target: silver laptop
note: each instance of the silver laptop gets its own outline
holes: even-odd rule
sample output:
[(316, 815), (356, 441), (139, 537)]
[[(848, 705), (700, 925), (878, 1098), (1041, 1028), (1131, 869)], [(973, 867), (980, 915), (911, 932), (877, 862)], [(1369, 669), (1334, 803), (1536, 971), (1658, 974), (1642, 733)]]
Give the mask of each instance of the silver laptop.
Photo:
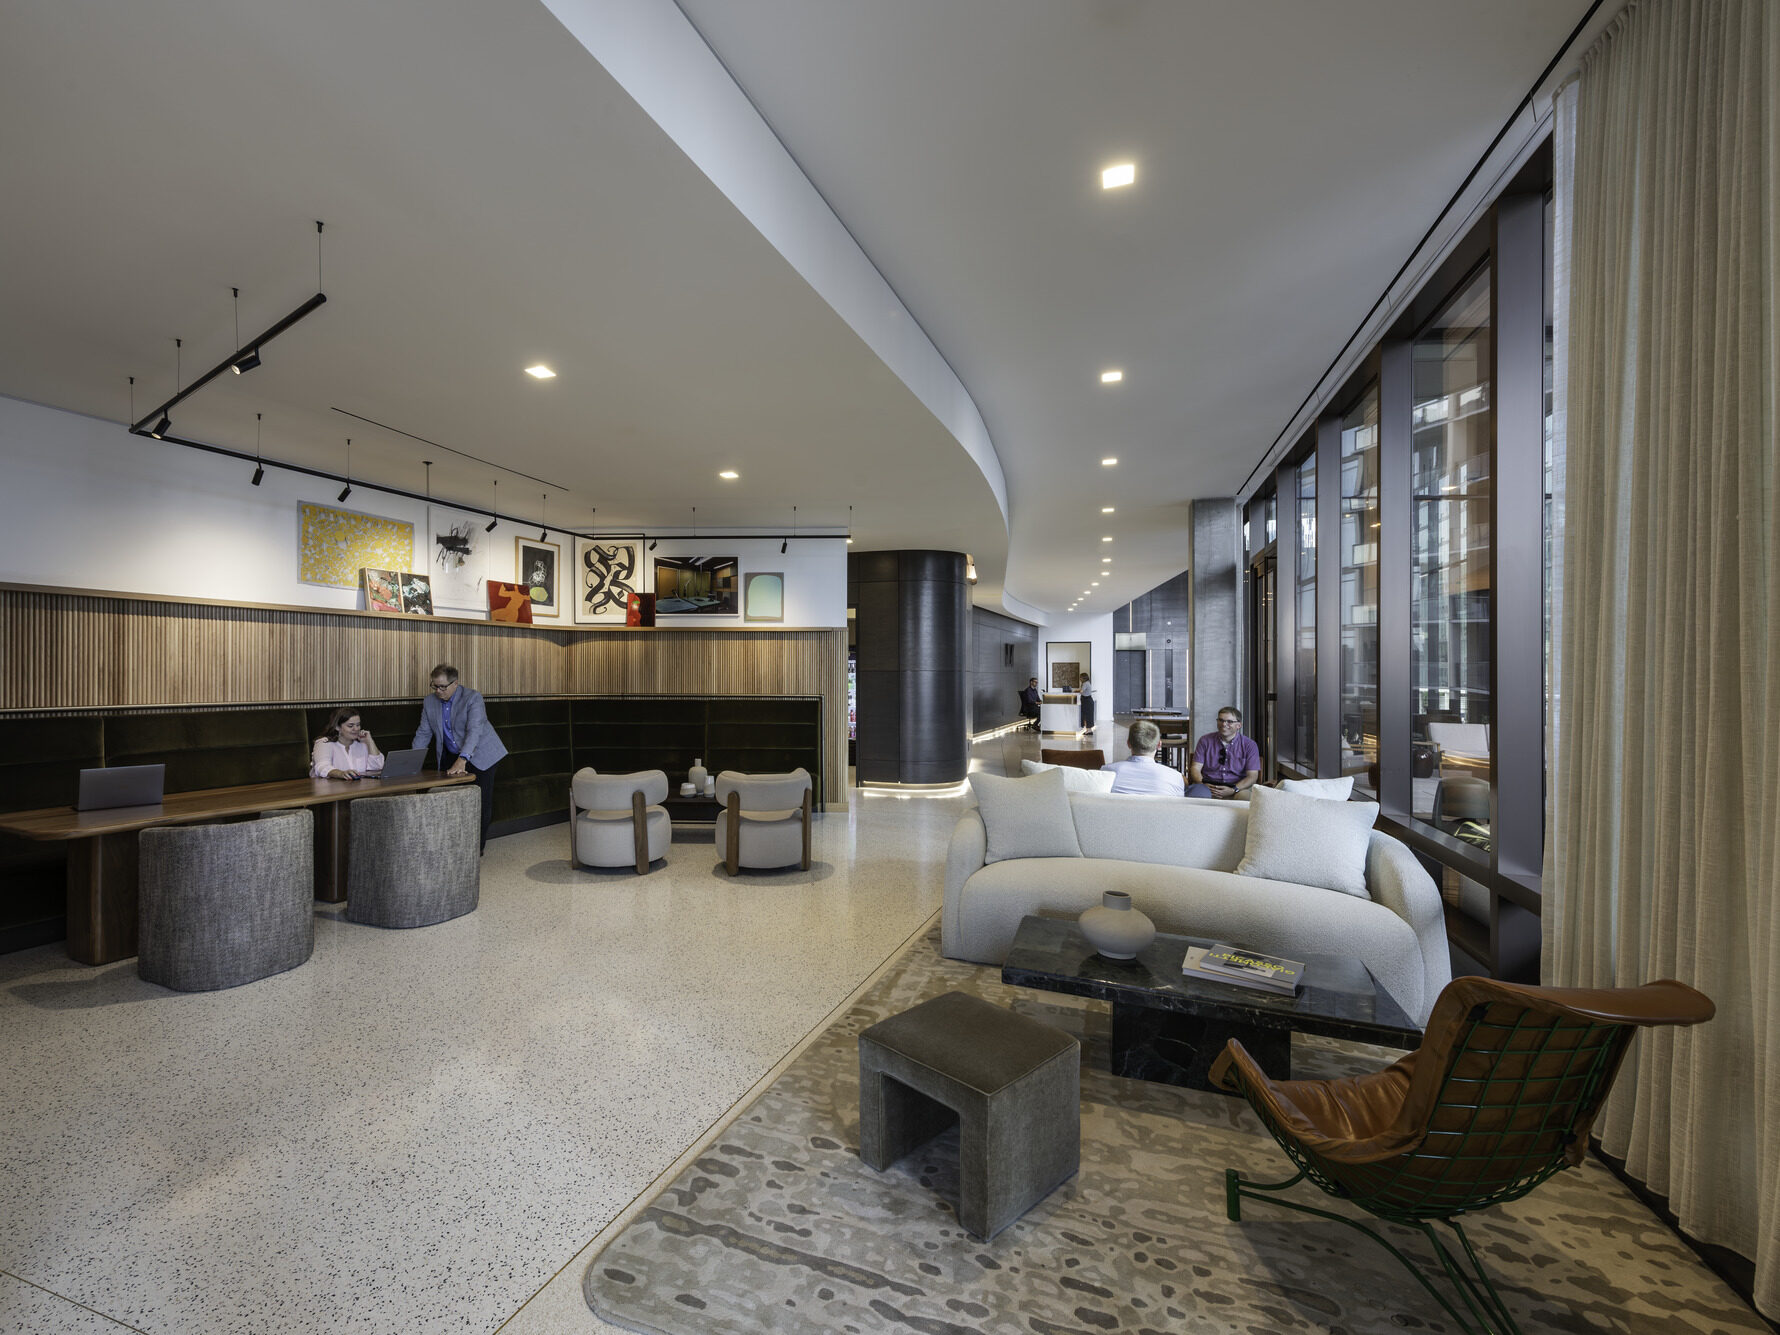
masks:
[(164, 764), (81, 769), (80, 774), (76, 809), (80, 811), (125, 807), (158, 805), (162, 802), (164, 783)]
[(380, 774), (368, 777), (387, 779), (394, 779), (412, 777), (419, 774), (428, 753), (425, 748), (394, 751), (386, 753), (384, 766)]

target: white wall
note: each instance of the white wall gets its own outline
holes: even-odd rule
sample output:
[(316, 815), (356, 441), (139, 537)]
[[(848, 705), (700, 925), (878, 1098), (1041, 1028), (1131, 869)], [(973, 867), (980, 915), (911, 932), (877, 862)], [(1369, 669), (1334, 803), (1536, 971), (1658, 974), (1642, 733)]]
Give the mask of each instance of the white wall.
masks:
[[(335, 484), (269, 467), (261, 487), (250, 486), (251, 464), (128, 434), (124, 426), (0, 396), (0, 582), (328, 608), (362, 608), (363, 592), (297, 581), (298, 502), (307, 501), (412, 522), (421, 548), (407, 570), (425, 571), (426, 503), (358, 487), (342, 507), (335, 500)], [(781, 556), (776, 535), (718, 543), (663, 536), (654, 555), (736, 555), (743, 572), (776, 571), (785, 574), (785, 626), (845, 627), (846, 547), (839, 541), (797, 541)], [(516, 526), (503, 522), (491, 537), (489, 579), (514, 580)], [(686, 626), (742, 626), (738, 617), (669, 617), (662, 624)], [(573, 536), (553, 531), (549, 540), (561, 545), (565, 576), (573, 559)], [(438, 605), (439, 615), (485, 616), (485, 609)], [(566, 603), (558, 625), (572, 624)]]
[(1037, 629), (1037, 666), (1044, 684), (1048, 683), (1048, 658), (1044, 645), (1052, 642), (1085, 641), (1091, 644), (1091, 660), (1089, 672), (1097, 691), (1099, 718), (1103, 720), (1111, 717), (1114, 663), (1113, 656), (1113, 621), (1111, 612), (1099, 614), (1055, 615)]

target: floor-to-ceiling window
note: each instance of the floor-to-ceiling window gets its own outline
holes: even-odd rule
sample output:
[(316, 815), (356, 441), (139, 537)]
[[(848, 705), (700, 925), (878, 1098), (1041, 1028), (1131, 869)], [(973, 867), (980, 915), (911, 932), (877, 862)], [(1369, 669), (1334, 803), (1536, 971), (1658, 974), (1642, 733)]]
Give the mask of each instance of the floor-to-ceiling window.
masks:
[(1341, 430), (1340, 634), (1341, 638), (1340, 682), (1342, 755), (1341, 773), (1354, 775), (1356, 788), (1368, 796), (1376, 795), (1379, 733), (1378, 702), (1379, 648), (1378, 636), (1380, 508), (1379, 504), (1378, 391), (1373, 383), (1343, 419)]
[(1491, 692), (1492, 630), (1491, 533), (1494, 442), (1491, 406), (1492, 362), (1490, 269), (1486, 265), (1470, 278), (1415, 339), (1412, 352), (1411, 545), (1412, 576), (1410, 634), (1413, 728), (1411, 743), (1425, 748), (1416, 767), (1413, 815), (1480, 848), (1489, 847), (1493, 707)]
[(1297, 467), (1296, 478), (1297, 559), (1295, 564), (1294, 605), (1296, 668), (1294, 676), (1294, 758), (1298, 766), (1309, 773), (1314, 773), (1316, 761), (1316, 691), (1317, 657), (1316, 557), (1317, 543), (1316, 518), (1316, 460), (1313, 453)]

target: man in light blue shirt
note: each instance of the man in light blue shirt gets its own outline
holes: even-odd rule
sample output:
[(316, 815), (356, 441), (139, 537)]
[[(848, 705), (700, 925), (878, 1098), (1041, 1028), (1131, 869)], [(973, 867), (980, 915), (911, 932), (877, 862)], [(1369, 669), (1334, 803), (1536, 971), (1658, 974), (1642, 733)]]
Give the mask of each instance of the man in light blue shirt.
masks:
[(1150, 720), (1138, 720), (1131, 725), (1128, 735), (1129, 758), (1101, 767), (1115, 776), (1111, 792), (1117, 794), (1185, 796), (1185, 778), (1180, 772), (1157, 763), (1153, 756), (1160, 739), (1160, 728)]
[(493, 769), (508, 752), (487, 719), (485, 701), (480, 693), (459, 683), (458, 669), (448, 664), (438, 664), (431, 673), (429, 695), (423, 700), (421, 721), (411, 745), (418, 750), (435, 744), (439, 768), (450, 775), (473, 774), (481, 793), (481, 843), (485, 847), (493, 806)]

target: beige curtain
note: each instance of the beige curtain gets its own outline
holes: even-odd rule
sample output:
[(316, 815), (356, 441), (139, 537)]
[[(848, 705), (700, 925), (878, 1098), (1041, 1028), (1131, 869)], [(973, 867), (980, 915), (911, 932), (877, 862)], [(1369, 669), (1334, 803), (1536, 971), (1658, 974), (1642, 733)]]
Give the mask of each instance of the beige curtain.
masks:
[(1773, 0), (1635, 0), (1585, 59), (1580, 76), (1560, 94), (1556, 135), (1560, 389), (1565, 394), (1563, 532), (1545, 877), (1545, 978), (1555, 985), (1627, 985), (1662, 976), (1684, 979), (1716, 1000), (1717, 1019), (1699, 1028), (1642, 1035), (1598, 1130), (1607, 1149), (1670, 1201), (1687, 1233), (1755, 1259), (1757, 1307), (1780, 1317), (1780, 663), (1780, 525), (1776, 497), (1776, 262), (1780, 212), (1780, 5)]

